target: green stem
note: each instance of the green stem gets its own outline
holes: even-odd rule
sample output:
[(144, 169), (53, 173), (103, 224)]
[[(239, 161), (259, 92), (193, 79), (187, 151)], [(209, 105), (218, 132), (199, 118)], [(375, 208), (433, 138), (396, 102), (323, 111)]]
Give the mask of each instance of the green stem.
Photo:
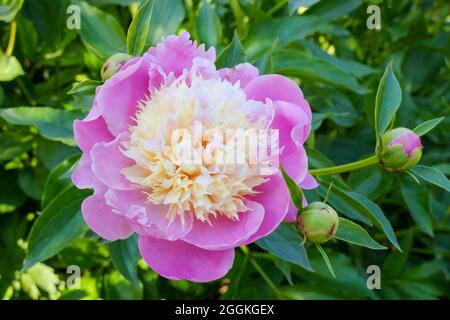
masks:
[(277, 297), (282, 298), (283, 294), (264, 271), (260, 265), (258, 263), (251, 255), (250, 251), (246, 246), (242, 246), (241, 248), (240, 246), (241, 251), (243, 252), (245, 256), (255, 269), (261, 276), (267, 284), (273, 291)]
[(279, 2), (267, 12), (269, 16), (271, 16), (276, 12), (285, 6), (288, 2), (288, 0), (283, 0)]
[(258, 272), (268, 285), (274, 292), (277, 296), (281, 297), (282, 294), (281, 293), (278, 289), (277, 287), (272, 281), (269, 276), (268, 276), (257, 262), (255, 259), (250, 258), (250, 261), (253, 266), (257, 272)]
[(8, 45), (6, 50), (6, 54), (7, 56), (11, 56), (13, 52), (15, 43), (17, 27), (17, 25), (16, 21), (12, 21), (11, 25), (9, 38)]
[(235, 18), (236, 24), (238, 31), (238, 32), (242, 37), (244, 35), (245, 25), (245, 20), (244, 22), (245, 15), (240, 6), (239, 0), (229, 0), (229, 5), (232, 11)]
[(328, 175), (346, 172), (351, 171), (370, 166), (380, 163), (379, 162), (378, 156), (374, 155), (370, 157), (365, 159), (350, 163), (338, 166), (328, 167), (329, 168), (314, 169), (309, 171), (310, 174), (314, 176), (319, 176)]

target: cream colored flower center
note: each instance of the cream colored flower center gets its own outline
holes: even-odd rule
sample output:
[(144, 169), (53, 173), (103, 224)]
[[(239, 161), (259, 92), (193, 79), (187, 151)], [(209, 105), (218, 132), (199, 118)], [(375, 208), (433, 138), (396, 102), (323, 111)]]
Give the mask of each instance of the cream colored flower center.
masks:
[(266, 181), (268, 174), (261, 171), (261, 162), (255, 161), (254, 154), (247, 152), (250, 147), (250, 139), (246, 139), (247, 150), (241, 150), (237, 141), (244, 133), (267, 133), (272, 115), (271, 110), (266, 104), (246, 99), (246, 95), (237, 84), (233, 85), (228, 82), (215, 79), (194, 78), (189, 85), (182, 81), (163, 87), (152, 95), (150, 99), (141, 105), (136, 118), (136, 125), (130, 128), (130, 141), (124, 144), (124, 154), (136, 162), (134, 166), (123, 169), (122, 174), (145, 193), (150, 203), (167, 205), (168, 209), (166, 217), (172, 221), (179, 215), (183, 222), (186, 216), (209, 222), (210, 216), (224, 215), (232, 219), (238, 219), (237, 213), (248, 211), (244, 201), (246, 196), (255, 194), (254, 188)]

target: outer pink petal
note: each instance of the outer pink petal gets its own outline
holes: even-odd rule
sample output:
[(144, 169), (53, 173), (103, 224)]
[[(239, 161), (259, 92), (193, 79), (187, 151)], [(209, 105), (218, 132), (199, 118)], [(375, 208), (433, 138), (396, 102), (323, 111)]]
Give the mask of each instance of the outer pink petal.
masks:
[(167, 206), (159, 205), (158, 206), (148, 202), (142, 191), (138, 190), (133, 190), (127, 191), (110, 189), (106, 192), (105, 197), (107, 204), (114, 208), (123, 216), (130, 220), (135, 231), (141, 235), (148, 235), (169, 240), (176, 240), (185, 236), (192, 229), (192, 220), (187, 216), (183, 224), (179, 216), (172, 222), (165, 218), (168, 208)]
[(280, 157), (280, 161), (283, 166), (290, 177), (297, 183), (303, 180), (303, 179), (307, 173), (307, 156), (302, 144), (297, 143), (293, 138), (293, 133), (295, 133), (295, 129), (302, 128), (309, 126), (310, 120), (309, 116), (304, 111), (294, 104), (282, 101), (277, 101), (273, 103), (275, 111), (275, 116), (273, 121), (271, 127), (279, 130), (279, 143), (282, 150)]
[(88, 153), (94, 144), (101, 142), (108, 142), (114, 139), (114, 136), (110, 132), (102, 116), (100, 116), (95, 119), (89, 121), (83, 120), (75, 120), (73, 126), (75, 139), (78, 145), (83, 152)]
[[(97, 119), (101, 114), (101, 111), (98, 105), (97, 100), (95, 97), (93, 104), (93, 105), (90, 111), (86, 117), (86, 118), (82, 119), (85, 121), (89, 121)], [(96, 97), (102, 87), (102, 85), (96, 87)]]
[(184, 31), (179, 37), (174, 35), (166, 37), (155, 47), (150, 48), (148, 52), (152, 57), (152, 62), (160, 65), (167, 74), (173, 73), (177, 77), (181, 76), (184, 69), (189, 70), (192, 66), (193, 60), (196, 56), (202, 58), (215, 62), (215, 48), (210, 48), (207, 52), (203, 44), (198, 47), (196, 42), (191, 40), (188, 32)]
[(92, 188), (96, 190), (104, 189), (105, 187), (103, 183), (95, 176), (91, 169), (92, 161), (89, 154), (83, 154), (78, 163), (76, 168), (74, 170), (71, 177), (72, 181), (77, 188), (81, 189), (88, 188)]
[(233, 221), (226, 217), (222, 216), (211, 220), (211, 226), (206, 222), (196, 221), (191, 231), (182, 239), (185, 241), (198, 247), (208, 250), (222, 250), (232, 248), (246, 244), (247, 240), (259, 229), (264, 217), (264, 208), (261, 204), (251, 201), (247, 201), (246, 204), (250, 209), (250, 211), (239, 213), (239, 221)]
[(291, 80), (283, 76), (274, 74), (260, 76), (251, 81), (244, 89), (249, 99), (257, 100), (263, 102), (268, 98), (274, 101), (279, 100), (289, 102), (294, 104), (301, 105), (304, 100), (303, 94), (297, 84)]
[(319, 185), (313, 176), (308, 173), (300, 184), (299, 184), (302, 189), (310, 190), (313, 189), (317, 188)]
[(278, 75), (263, 75), (251, 81), (244, 89), (248, 98), (260, 101), (272, 100), (275, 108), (275, 117), (271, 127), (279, 129), (280, 135), (280, 147), (283, 147), (283, 152), (280, 157), (280, 161), (294, 181), (298, 182), (302, 181), (307, 172), (307, 161), (306, 154), (302, 146), (310, 131), (312, 115), (310, 108), (297, 84), (285, 77)]
[(119, 239), (124, 239), (130, 236), (133, 232), (133, 230), (126, 218), (114, 213), (112, 208), (107, 205), (105, 201), (103, 193), (96, 193), (83, 201), (81, 208), (84, 219), (90, 228), (96, 233), (103, 238), (111, 241)]
[(116, 136), (123, 132), (127, 132), (129, 125), (134, 123), (133, 117), (136, 113), (139, 102), (144, 99), (149, 95), (149, 76), (148, 71), (150, 63), (150, 58), (146, 53), (142, 58), (134, 60), (134, 64), (128, 64), (106, 82), (98, 92), (96, 96), (96, 101), (111, 133)]
[(238, 81), (240, 81), (240, 87), (243, 88), (249, 83), (253, 80), (259, 76), (259, 70), (251, 64), (246, 63), (236, 65), (234, 68), (224, 68), (219, 70), (219, 74), (222, 79), (230, 82), (234, 84)]
[(126, 138), (128, 134), (121, 134), (113, 141), (106, 143), (97, 143), (91, 150), (90, 155), (92, 159), (92, 170), (98, 179), (109, 187), (114, 189), (125, 190), (130, 190), (132, 188), (128, 180), (121, 173), (122, 169), (133, 165), (134, 161), (123, 155), (122, 150), (121, 152), (122, 143)]
[(224, 276), (232, 266), (234, 258), (234, 250), (230, 249), (221, 251), (211, 251), (202, 249), (180, 240), (174, 241), (170, 241), (147, 236), (140, 236), (138, 243), (141, 255), (148, 265), (155, 271), (166, 278), (174, 280), (180, 280), (184, 279), (196, 282), (206, 282), (215, 280)]
[(250, 237), (247, 241), (249, 243), (258, 240), (258, 239), (267, 235), (277, 228), (284, 219), (288, 211), (290, 200), (289, 192), (280, 174), (279, 173), (270, 177), (270, 181), (268, 181), (254, 189), (260, 193), (249, 198), (250, 199), (263, 205), (265, 212), (263, 221), (257, 232)]

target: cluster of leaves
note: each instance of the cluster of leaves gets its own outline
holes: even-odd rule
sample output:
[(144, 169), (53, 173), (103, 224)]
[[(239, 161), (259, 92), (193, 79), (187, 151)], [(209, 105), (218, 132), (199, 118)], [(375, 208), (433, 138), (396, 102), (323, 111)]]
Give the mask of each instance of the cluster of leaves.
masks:
[[(269, 236), (236, 252), (234, 267), (223, 280), (205, 284), (165, 280), (149, 269), (139, 258), (135, 237), (107, 244), (88, 230), (81, 216), (80, 203), (90, 192), (77, 190), (70, 181), (70, 172), (81, 154), (73, 140), (72, 121), (84, 116), (91, 107), (95, 88), (100, 82), (100, 69), (107, 58), (118, 51), (139, 55), (163, 36), (185, 29), (200, 42), (217, 48), (219, 66), (232, 66), (243, 61), (254, 63), (262, 73), (279, 73), (289, 76), (299, 83), (313, 110), (313, 131), (307, 145), (310, 168), (321, 168), (354, 161), (373, 153), (380, 133), (391, 125), (414, 128), (425, 121), (449, 114), (450, 78), (448, 52), (450, 48), (449, 3), (443, 0), (288, 0), (148, 0), (144, 1), (122, 0), (0, 0), (0, 297), (7, 299), (79, 299), (83, 298), (124, 299), (196, 298), (249, 299), (281, 298), (296, 299), (434, 299), (450, 297), (450, 226), (448, 180), (437, 171), (417, 166), (410, 175), (388, 173), (376, 165), (346, 174), (320, 177), (321, 187), (304, 193), (308, 201), (321, 201), (329, 189), (327, 201), (340, 215), (340, 227), (335, 238), (316, 251), (308, 241), (300, 247), (301, 239), (292, 225), (283, 225)], [(423, 138), (424, 156), (421, 163), (450, 175), (450, 121), (448, 117)], [(375, 3), (381, 8), (381, 30), (368, 30), (366, 8)], [(381, 290), (370, 290), (366, 284), (370, 264), (381, 268)], [(81, 272), (80, 289), (67, 288), (67, 281), (78, 267)], [(66, 20), (79, 11), (81, 17), (81, 29), (70, 30)], [(436, 120), (416, 128), (422, 135), (441, 120)], [(445, 189), (432, 186), (427, 181), (436, 183)], [(298, 189), (292, 199), (299, 199)]]

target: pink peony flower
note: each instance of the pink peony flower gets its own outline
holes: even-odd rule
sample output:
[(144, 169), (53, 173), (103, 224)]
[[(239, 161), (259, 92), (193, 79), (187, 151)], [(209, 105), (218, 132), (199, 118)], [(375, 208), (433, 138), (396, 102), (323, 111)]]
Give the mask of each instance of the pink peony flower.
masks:
[[(295, 219), (295, 211), (292, 206), (287, 188), (278, 169), (262, 175), (260, 163), (250, 163), (248, 157), (239, 165), (225, 165), (216, 161), (188, 163), (181, 161), (177, 152), (185, 142), (183, 134), (174, 140), (173, 131), (181, 129), (190, 132), (197, 121), (207, 128), (223, 131), (227, 128), (261, 130), (278, 129), (279, 159), (289, 175), (304, 188), (314, 188), (317, 182), (307, 173), (307, 158), (303, 145), (309, 134), (311, 126), (311, 109), (296, 83), (280, 75), (260, 75), (255, 67), (247, 63), (228, 69), (216, 70), (214, 47), (205, 52), (205, 47), (190, 40), (187, 31), (179, 36), (169, 36), (142, 56), (131, 59), (115, 74), (97, 89), (93, 107), (85, 119), (74, 121), (75, 138), (83, 154), (71, 178), (77, 188), (93, 188), (95, 193), (82, 203), (82, 212), (85, 220), (91, 229), (104, 239), (111, 240), (124, 239), (136, 232), (139, 236), (139, 249), (143, 258), (152, 269), (164, 277), (175, 280), (184, 279), (200, 282), (215, 280), (225, 275), (233, 264), (234, 248), (251, 243), (269, 234), (285, 219)], [(226, 150), (230, 141), (218, 140), (213, 136), (202, 136), (200, 140), (192, 140), (195, 151)]]

